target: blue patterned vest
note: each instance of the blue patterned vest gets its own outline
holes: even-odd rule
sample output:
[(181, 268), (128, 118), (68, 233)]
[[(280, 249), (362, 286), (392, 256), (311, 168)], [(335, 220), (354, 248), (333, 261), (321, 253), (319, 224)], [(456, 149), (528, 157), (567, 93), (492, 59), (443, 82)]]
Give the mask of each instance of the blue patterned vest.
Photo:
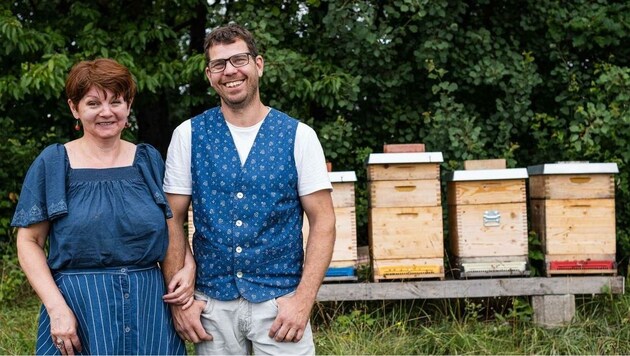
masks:
[(193, 245), (197, 267), (196, 288), (211, 297), (220, 300), (233, 300), (240, 296), (252, 302), (261, 302), (284, 295), (295, 290), (301, 277), (303, 258), (302, 219), (303, 213), (297, 190), (298, 179), (294, 156), (294, 145), (298, 121), (272, 108), (261, 126), (247, 159), (242, 167), (231, 133), (219, 108), (212, 108), (192, 119), (192, 197), (195, 231)]

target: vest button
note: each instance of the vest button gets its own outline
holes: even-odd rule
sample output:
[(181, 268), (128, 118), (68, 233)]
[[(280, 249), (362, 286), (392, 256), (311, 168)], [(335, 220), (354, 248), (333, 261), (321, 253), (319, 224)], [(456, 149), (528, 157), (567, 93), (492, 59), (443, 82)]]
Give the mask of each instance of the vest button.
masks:
[(243, 225), (243, 222), (241, 220), (237, 220), (235, 224), (239, 227)]
[(245, 195), (241, 192), (238, 192), (236, 195), (236, 196), (238, 199), (242, 199), (244, 196)]
[(239, 253), (243, 252), (242, 251), (242, 247), (241, 246), (237, 246), (236, 248), (236, 252)]
[(243, 277), (243, 273), (240, 271), (239, 270), (236, 274), (237, 278), (241, 278)]

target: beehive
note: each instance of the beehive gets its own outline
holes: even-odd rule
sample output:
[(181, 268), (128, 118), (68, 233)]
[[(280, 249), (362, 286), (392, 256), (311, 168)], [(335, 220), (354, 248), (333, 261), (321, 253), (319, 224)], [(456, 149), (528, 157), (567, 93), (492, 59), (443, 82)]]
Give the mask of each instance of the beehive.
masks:
[[(356, 269), (358, 261), (356, 234), (355, 184), (357, 179), (354, 171), (341, 171), (339, 172), (329, 172), (329, 177), (333, 187), (332, 196), (333, 205), (336, 217), (336, 239), (331, 263), (326, 275), (325, 281), (344, 280), (356, 280)], [(304, 244), (305, 248), (308, 240), (309, 226), (308, 220), (305, 215), (303, 228)]]
[(374, 281), (391, 279), (444, 278), (444, 258), (440, 174), (440, 164), (443, 160), (441, 152), (404, 152), (402, 153), (376, 153), (369, 156), (367, 163), (369, 194), (369, 204), (368, 231)]
[(616, 163), (599, 163), (566, 162), (528, 167), (529, 179), (530, 205), (532, 228), (540, 237), (545, 258), (546, 272), (548, 276), (562, 274), (616, 274), (616, 242), (614, 174), (619, 172)]
[(450, 245), (451, 251), (455, 258), (455, 275), (460, 278), (491, 276), (527, 275), (528, 247), (526, 186), (527, 172), (525, 168), (504, 169), (458, 170), (450, 173), (446, 176)]

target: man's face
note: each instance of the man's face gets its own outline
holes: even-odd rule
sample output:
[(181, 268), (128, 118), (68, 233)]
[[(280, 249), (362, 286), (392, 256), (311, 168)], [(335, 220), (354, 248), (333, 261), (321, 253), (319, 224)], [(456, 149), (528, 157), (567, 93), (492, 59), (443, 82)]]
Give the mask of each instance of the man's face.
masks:
[[(218, 44), (209, 48), (210, 63), (206, 69), (206, 73), (211, 85), (216, 91), (221, 98), (222, 104), (234, 109), (241, 109), (246, 107), (251, 103), (259, 99), (258, 89), (259, 87), (259, 77), (262, 76), (264, 64), (262, 56), (252, 57), (245, 42), (241, 40), (238, 40), (231, 44)], [(223, 70), (219, 71), (224, 62), (225, 66)]]

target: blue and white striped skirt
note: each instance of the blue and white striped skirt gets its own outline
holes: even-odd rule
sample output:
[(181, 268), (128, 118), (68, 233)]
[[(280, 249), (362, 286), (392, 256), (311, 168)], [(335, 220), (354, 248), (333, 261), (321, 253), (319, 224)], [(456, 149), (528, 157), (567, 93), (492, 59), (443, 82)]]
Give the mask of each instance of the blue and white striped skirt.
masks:
[[(168, 305), (161, 299), (166, 290), (161, 271), (157, 266), (149, 267), (125, 267), (106, 269), (76, 270), (67, 270), (56, 272), (54, 276), (55, 281), (70, 308), (74, 313), (79, 326), (78, 333), (83, 349), (82, 354), (169, 354), (186, 354), (185, 345), (175, 331), (171, 314)], [(42, 305), (35, 354), (59, 354), (50, 335), (50, 317)]]

